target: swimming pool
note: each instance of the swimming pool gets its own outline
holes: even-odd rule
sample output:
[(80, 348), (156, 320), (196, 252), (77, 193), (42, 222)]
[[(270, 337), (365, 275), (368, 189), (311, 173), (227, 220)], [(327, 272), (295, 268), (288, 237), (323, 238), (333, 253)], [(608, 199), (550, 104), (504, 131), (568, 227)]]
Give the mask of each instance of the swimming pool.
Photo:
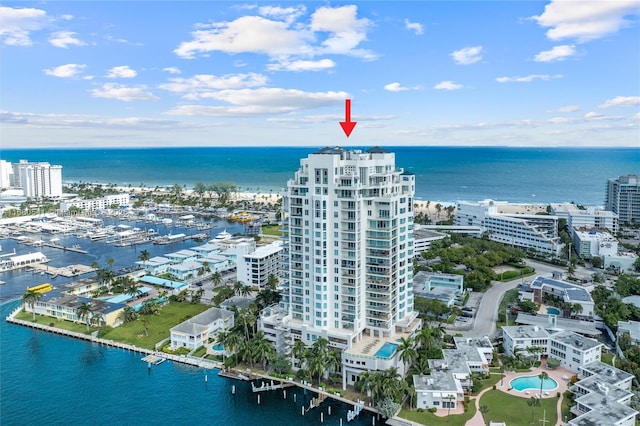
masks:
[(383, 359), (389, 359), (397, 349), (398, 345), (393, 343), (387, 342), (376, 352), (375, 357)]
[(552, 307), (547, 307), (547, 313), (549, 314), (556, 315), (560, 315), (560, 310), (558, 308)]
[(223, 351), (224, 349), (224, 345), (222, 344), (216, 344), (212, 346), (212, 350), (217, 351)]
[[(510, 386), (514, 389), (521, 392), (527, 390), (540, 390), (541, 381), (538, 376), (521, 376), (510, 381)], [(553, 390), (558, 387), (558, 383), (552, 378), (548, 377), (542, 383), (542, 390)]]

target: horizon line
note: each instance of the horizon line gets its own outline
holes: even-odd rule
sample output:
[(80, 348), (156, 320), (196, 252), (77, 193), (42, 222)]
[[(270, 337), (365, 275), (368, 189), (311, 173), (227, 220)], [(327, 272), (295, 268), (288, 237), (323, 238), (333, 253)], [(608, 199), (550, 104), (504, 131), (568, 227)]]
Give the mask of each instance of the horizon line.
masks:
[(54, 150), (81, 150), (104, 149), (110, 150), (125, 149), (171, 149), (194, 148), (209, 148), (213, 149), (220, 148), (248, 149), (261, 148), (289, 148), (314, 149), (323, 148), (329, 146), (339, 146), (344, 148), (355, 149), (379, 146), (393, 148), (483, 148), (491, 149), (496, 148), (521, 149), (592, 149), (596, 150), (603, 149), (640, 149), (640, 146), (630, 146), (626, 145), (612, 146), (572, 146), (568, 145), (548, 146), (526, 145), (513, 146), (507, 145), (385, 145), (381, 144), (363, 145), (328, 145), (311, 145), (307, 146), (293, 145), (220, 145), (213, 146), (207, 145), (166, 145), (150, 146), (146, 145), (118, 146), (44, 146), (22, 147), (4, 147), (0, 152), (0, 158), (2, 151), (22, 151), (47, 149)]

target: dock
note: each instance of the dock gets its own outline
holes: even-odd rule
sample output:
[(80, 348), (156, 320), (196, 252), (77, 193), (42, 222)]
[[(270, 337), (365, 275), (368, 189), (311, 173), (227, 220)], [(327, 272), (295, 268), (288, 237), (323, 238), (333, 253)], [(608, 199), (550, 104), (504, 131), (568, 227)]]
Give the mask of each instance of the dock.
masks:
[(142, 361), (152, 365), (158, 365), (164, 362), (167, 359), (158, 356), (154, 354), (150, 354), (141, 359)]
[(257, 376), (253, 377), (252, 377), (251, 373), (247, 373), (248, 375), (243, 374), (239, 372), (220, 370), (218, 374), (218, 376), (233, 379), (245, 381), (249, 381), (253, 380), (257, 378)]
[(281, 383), (275, 383), (272, 379), (270, 383), (262, 381), (261, 386), (257, 386), (252, 382), (251, 384), (253, 393), (259, 392), (268, 391), (287, 388), (295, 385), (291, 383), (279, 382)]
[(54, 277), (60, 276), (67, 277), (73, 277), (89, 273), (95, 270), (89, 266), (80, 264), (69, 265), (64, 267), (54, 267), (49, 265), (41, 264), (37, 264), (31, 266), (34, 273), (40, 273), (41, 275), (48, 274)]

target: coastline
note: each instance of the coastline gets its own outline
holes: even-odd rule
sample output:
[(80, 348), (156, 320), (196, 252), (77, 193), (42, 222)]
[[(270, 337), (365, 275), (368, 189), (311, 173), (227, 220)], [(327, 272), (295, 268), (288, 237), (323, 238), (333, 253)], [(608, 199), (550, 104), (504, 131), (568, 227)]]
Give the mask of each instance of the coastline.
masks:
[(251, 375), (249, 381), (262, 379), (271, 382), (290, 385), (325, 396), (320, 402), (327, 398), (333, 399), (347, 405), (359, 406), (375, 415), (380, 414), (375, 408), (326, 391), (306, 383), (288, 379), (276, 378), (248, 368), (244, 371), (233, 368), (227, 370), (221, 362), (191, 357), (184, 355), (177, 355), (144, 348), (98, 337), (33, 322), (16, 319), (15, 315), (25, 308), (21, 302), (10, 314), (5, 317), (5, 321), (11, 324), (17, 325), (67, 337), (82, 340), (100, 345), (115, 348), (146, 355), (153, 355), (159, 358), (204, 369), (218, 370), (218, 373), (225, 372), (234, 374), (217, 374), (223, 377), (236, 380), (243, 380), (241, 376)]

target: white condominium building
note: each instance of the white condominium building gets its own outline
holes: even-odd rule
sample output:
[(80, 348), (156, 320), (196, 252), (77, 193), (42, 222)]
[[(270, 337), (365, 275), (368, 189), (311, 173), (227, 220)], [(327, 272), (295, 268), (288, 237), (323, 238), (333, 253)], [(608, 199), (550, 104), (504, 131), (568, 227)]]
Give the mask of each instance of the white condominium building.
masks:
[(282, 241), (277, 241), (270, 244), (257, 247), (253, 252), (246, 254), (237, 257), (237, 279), (247, 285), (261, 289), (265, 288), (271, 275), (279, 279), (280, 273), (282, 245)]
[(46, 162), (41, 162), (31, 163), (26, 160), (20, 160), (19, 163), (14, 164), (14, 185), (23, 189), (24, 195), (28, 197), (53, 197), (62, 195), (62, 165), (51, 165)]
[(616, 179), (609, 179), (607, 182), (606, 192), (605, 209), (618, 214), (620, 223), (628, 223), (640, 221), (640, 180), (637, 175), (630, 174), (626, 176), (621, 176)]
[[(350, 382), (366, 364), (371, 368), (394, 362), (396, 333), (408, 333), (420, 324), (413, 307), (412, 275), (413, 243), (413, 204), (415, 188), (415, 176), (395, 167), (395, 154), (378, 147), (364, 151), (336, 147), (322, 149), (302, 159), (293, 179), (289, 180), (283, 199), (283, 217), (285, 228), (285, 257), (288, 261), (283, 276), (283, 297), (279, 309), (270, 311), (261, 317), (261, 327), (275, 343), (279, 351), (287, 351), (294, 338), (310, 344), (319, 338), (327, 338), (333, 347), (355, 351), (363, 340), (371, 339), (370, 344), (362, 344), (372, 363), (343, 359), (344, 366), (350, 365)], [(389, 343), (383, 351), (378, 351), (388, 338)], [(381, 362), (375, 365), (374, 358)]]
[(550, 205), (552, 214), (560, 218), (567, 220), (567, 226), (569, 229), (586, 227), (591, 228), (605, 229), (614, 234), (618, 232), (618, 216), (616, 213), (593, 206), (584, 207), (569, 203), (557, 204), (553, 203)]
[(127, 193), (108, 195), (103, 197), (90, 199), (76, 199), (60, 202), (60, 210), (64, 212), (68, 211), (72, 207), (80, 209), (83, 211), (92, 211), (108, 209), (115, 205), (120, 206), (130, 206), (130, 195)]
[(539, 252), (556, 255), (560, 254), (562, 246), (559, 239), (557, 227), (558, 221), (558, 216), (545, 215), (498, 213), (498, 205), (507, 203), (498, 203), (491, 200), (485, 200), (475, 203), (462, 201), (457, 203), (455, 224), (463, 226), (480, 226), (483, 232), (490, 240), (511, 245), (525, 249), (533, 249)]

